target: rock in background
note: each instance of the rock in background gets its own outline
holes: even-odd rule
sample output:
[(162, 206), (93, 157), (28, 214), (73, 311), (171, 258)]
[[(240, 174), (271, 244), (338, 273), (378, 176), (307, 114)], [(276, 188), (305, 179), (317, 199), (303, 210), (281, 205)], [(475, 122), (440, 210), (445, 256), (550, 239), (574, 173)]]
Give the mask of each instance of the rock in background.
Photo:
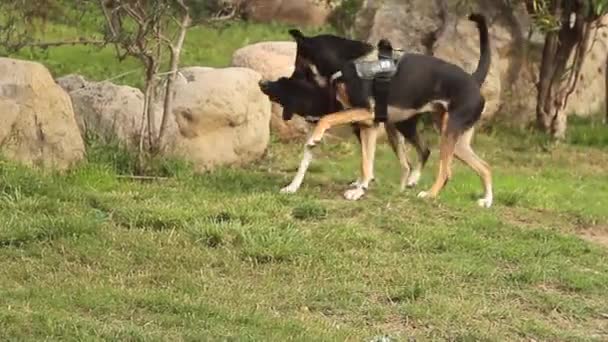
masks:
[[(249, 68), (256, 71), (261, 74), (262, 78), (266, 80), (275, 80), (281, 77), (289, 77), (292, 73), (294, 68), (296, 51), (296, 42), (262, 42), (243, 47), (235, 51), (233, 55), (231, 65), (237, 67), (242, 67)], [(282, 118), (282, 107), (276, 103), (271, 103), (272, 109), (271, 128), (282, 141), (287, 141), (292, 140), (307, 133), (309, 129), (308, 124), (300, 116), (294, 116), (292, 120), (286, 122)]]
[[(498, 119), (515, 123), (526, 124), (535, 119), (536, 87), (543, 39), (536, 34), (528, 45), (527, 36), (532, 21), (522, 6), (511, 8), (507, 7), (501, 2), (478, 0), (471, 2), (471, 7), (459, 6), (457, 2), (447, 1), (447, 16), (442, 16), (442, 10), (435, 1), (411, 0), (366, 0), (357, 14), (351, 33), (358, 38), (375, 44), (381, 38), (389, 38), (395, 47), (403, 48), (407, 52), (430, 53), (459, 65), (468, 71), (473, 71), (479, 58), (479, 35), (475, 24), (468, 21), (467, 16), (472, 11), (481, 11), (489, 18), (490, 40), (492, 51), (492, 66), (482, 89), (487, 101), (483, 117), (488, 120), (500, 112)], [(568, 111), (582, 116), (594, 114), (603, 108), (605, 87), (604, 74), (608, 52), (608, 29), (600, 28), (593, 46), (584, 64), (582, 77), (579, 81), (578, 90), (569, 98)], [(431, 36), (444, 24), (446, 28), (436, 37)]]
[(256, 160), (263, 156), (269, 143), (270, 103), (268, 99), (258, 88), (258, 84), (262, 75), (248, 68), (226, 68), (222, 69), (202, 68), (195, 69), (187, 68), (181, 72), (186, 75), (186, 81), (176, 84), (173, 113), (177, 126), (176, 133), (167, 137), (167, 153), (184, 159), (193, 163), (197, 171), (204, 171), (225, 165), (243, 165)]
[(594, 37), (588, 44), (587, 49), (588, 53), (583, 63), (581, 72), (576, 89), (571, 95), (566, 108), (568, 113), (574, 113), (578, 115), (585, 116), (596, 114), (605, 109), (605, 104), (606, 86), (605, 75), (607, 63), (608, 49), (608, 16), (604, 16), (599, 22), (599, 26)]
[(332, 10), (331, 4), (323, 0), (245, 0), (243, 3), (245, 15), (250, 20), (262, 22), (270, 22), (274, 21), (297, 25), (317, 27), (326, 24), (328, 20)]
[[(269, 142), (270, 104), (266, 96), (262, 94), (258, 87), (258, 83), (261, 77), (257, 72), (244, 68), (233, 68), (217, 69), (205, 67), (189, 67), (180, 70), (175, 84), (173, 108), (169, 121), (163, 153), (168, 156), (179, 157), (193, 164), (197, 171), (206, 171), (219, 166), (247, 164), (260, 158), (266, 150)], [(125, 147), (134, 149), (138, 146), (143, 107), (143, 95), (140, 90), (132, 87), (116, 85), (109, 82), (90, 82), (77, 75), (70, 75), (57, 80), (69, 93), (74, 104), (78, 126), (82, 135), (92, 134), (108, 141), (118, 140)], [(160, 126), (162, 111), (162, 103), (155, 103), (155, 126), (157, 131)], [(157, 99), (162, 99), (162, 87), (158, 92)]]
[(70, 99), (66, 92), (56, 84), (50, 73), (45, 67), (38, 63), (5, 58), (0, 58), (0, 112), (3, 120), (0, 130), (0, 153), (6, 158), (20, 162), (26, 165), (65, 170), (83, 158), (85, 151), (84, 143), (79, 133), (74, 113)]
[[(88, 81), (78, 75), (68, 75), (57, 79), (57, 83), (63, 87), (69, 94), (72, 101), (79, 129), (82, 137), (94, 136), (107, 142), (117, 140), (128, 148), (136, 148), (139, 143), (140, 132), (144, 102), (144, 95), (139, 89), (127, 86), (117, 85), (107, 81), (101, 82)], [(160, 128), (161, 113), (160, 106), (155, 106), (155, 128)]]

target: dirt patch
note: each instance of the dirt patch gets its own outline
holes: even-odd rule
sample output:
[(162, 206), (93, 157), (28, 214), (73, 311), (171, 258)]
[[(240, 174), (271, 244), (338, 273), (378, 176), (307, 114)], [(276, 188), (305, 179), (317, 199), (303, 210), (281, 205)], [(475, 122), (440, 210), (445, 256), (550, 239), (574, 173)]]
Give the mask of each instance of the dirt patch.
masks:
[(599, 244), (605, 247), (608, 247), (608, 227), (592, 227), (578, 232), (576, 233), (584, 239), (591, 242)]
[(560, 214), (540, 209), (508, 208), (504, 208), (501, 215), (504, 220), (509, 223), (517, 226), (529, 228), (548, 227), (556, 227), (564, 232), (569, 231), (586, 240), (603, 246), (608, 248), (608, 225), (604, 224), (595, 224), (578, 220), (574, 217), (564, 214)]

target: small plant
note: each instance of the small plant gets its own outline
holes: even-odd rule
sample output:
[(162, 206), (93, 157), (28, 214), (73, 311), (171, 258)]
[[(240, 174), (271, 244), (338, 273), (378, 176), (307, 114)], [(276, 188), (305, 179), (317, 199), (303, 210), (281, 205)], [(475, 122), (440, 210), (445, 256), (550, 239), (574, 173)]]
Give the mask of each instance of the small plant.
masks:
[(398, 288), (390, 297), (391, 302), (399, 303), (404, 302), (413, 302), (423, 297), (425, 293), (424, 289), (419, 283), (415, 283), (409, 285)]
[(334, 11), (331, 16), (330, 20), (331, 24), (335, 27), (338, 32), (342, 34), (347, 33), (349, 29), (353, 27), (356, 18), (356, 14), (362, 6), (364, 0), (344, 0)]
[(288, 224), (282, 224), (282, 225), (265, 228), (248, 230), (244, 235), (243, 258), (257, 264), (261, 264), (287, 262), (291, 261), (297, 257), (306, 253), (308, 249), (308, 244), (298, 229), (292, 225)]
[(315, 220), (322, 219), (327, 217), (327, 209), (322, 206), (318, 204), (313, 202), (309, 202), (296, 207), (292, 211), (292, 216), (299, 220)]

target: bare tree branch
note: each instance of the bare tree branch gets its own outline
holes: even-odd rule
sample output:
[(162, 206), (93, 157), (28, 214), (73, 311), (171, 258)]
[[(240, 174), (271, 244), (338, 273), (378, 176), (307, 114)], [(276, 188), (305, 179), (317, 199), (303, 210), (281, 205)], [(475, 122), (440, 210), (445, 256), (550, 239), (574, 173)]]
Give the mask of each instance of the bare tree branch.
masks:
[(107, 44), (107, 41), (103, 40), (99, 40), (79, 39), (80, 40), (63, 41), (37, 42), (33, 42), (25, 43), (21, 46), (26, 47), (33, 47), (46, 48), (62, 46), (69, 45), (93, 45), (102, 46)]

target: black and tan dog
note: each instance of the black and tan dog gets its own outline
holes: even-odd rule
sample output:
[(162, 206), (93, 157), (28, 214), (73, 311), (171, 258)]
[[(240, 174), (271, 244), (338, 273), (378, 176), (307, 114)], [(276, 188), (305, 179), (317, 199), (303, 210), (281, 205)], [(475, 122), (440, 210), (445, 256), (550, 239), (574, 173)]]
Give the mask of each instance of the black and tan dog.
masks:
[[(470, 145), (475, 124), (480, 118), (486, 102), (480, 91), (490, 66), (490, 51), (487, 25), (484, 16), (473, 14), (468, 18), (477, 23), (480, 34), (480, 59), (477, 69), (472, 75), (455, 65), (431, 56), (408, 53), (403, 55), (398, 62), (396, 73), (390, 83), (388, 98), (387, 123), (393, 123), (406, 120), (430, 111), (439, 124), (440, 138), (440, 161), (437, 177), (430, 189), (419, 193), (419, 197), (436, 197), (451, 177), (451, 165), (454, 155), (469, 166), (481, 177), (484, 187), (484, 196), (477, 202), (484, 207), (490, 207), (493, 199), (491, 172), (488, 165), (474, 153)], [(375, 48), (366, 43), (330, 35), (306, 37), (299, 31), (291, 29), (290, 33), (297, 43), (297, 50), (295, 70), (291, 78), (296, 79), (306, 78), (306, 73), (312, 72), (317, 83), (334, 91), (345, 109), (323, 116), (317, 124), (306, 146), (311, 148), (320, 142), (326, 130), (337, 125), (357, 123), (361, 126), (362, 175), (356, 187), (345, 192), (345, 198), (355, 200), (364, 194), (373, 175), (373, 163), (375, 150), (376, 128), (374, 121), (374, 104), (368, 92), (364, 91), (365, 85), (355, 72), (358, 61), (372, 53)]]
[[(328, 96), (331, 92), (326, 85), (320, 85), (315, 79), (311, 69), (307, 68), (304, 72), (304, 77), (296, 78), (289, 78), (283, 77), (275, 81), (260, 81), (260, 89), (274, 102), (280, 104), (283, 108), (283, 120), (291, 120), (294, 114), (304, 117), (307, 122), (314, 126), (324, 115), (343, 110), (342, 104), (333, 96)], [(402, 191), (407, 187), (412, 187), (416, 185), (420, 177), (422, 169), (430, 154), (429, 149), (416, 132), (418, 117), (416, 116), (406, 120), (394, 123), (386, 123), (385, 127), (390, 146), (398, 158), (401, 166), (401, 178), (400, 187)], [(295, 193), (301, 185), (307, 170), (313, 158), (312, 150), (306, 147), (297, 172), (291, 183), (282, 189), (282, 193)], [(418, 154), (418, 163), (412, 167), (407, 157), (406, 140), (415, 147)], [(352, 124), (354, 134), (361, 143), (361, 125), (356, 122)], [(361, 183), (361, 178), (350, 185), (356, 187)]]

